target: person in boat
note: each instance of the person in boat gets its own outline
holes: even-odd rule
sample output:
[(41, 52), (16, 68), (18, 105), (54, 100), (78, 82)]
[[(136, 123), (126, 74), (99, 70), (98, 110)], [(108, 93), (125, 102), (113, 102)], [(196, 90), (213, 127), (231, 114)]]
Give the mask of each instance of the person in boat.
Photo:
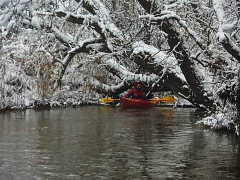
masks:
[(135, 82), (134, 88), (130, 89), (126, 95), (123, 97), (127, 98), (140, 99), (146, 99), (146, 96), (144, 92), (144, 88), (142, 83), (141, 82), (137, 82), (136, 84)]

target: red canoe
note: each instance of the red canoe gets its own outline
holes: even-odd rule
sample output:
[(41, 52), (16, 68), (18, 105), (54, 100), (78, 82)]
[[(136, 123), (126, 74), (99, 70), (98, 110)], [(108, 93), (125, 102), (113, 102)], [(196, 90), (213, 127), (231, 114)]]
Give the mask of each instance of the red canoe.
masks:
[(154, 106), (155, 104), (152, 102), (148, 100), (136, 99), (121, 97), (120, 99), (120, 103), (123, 108), (149, 108)]

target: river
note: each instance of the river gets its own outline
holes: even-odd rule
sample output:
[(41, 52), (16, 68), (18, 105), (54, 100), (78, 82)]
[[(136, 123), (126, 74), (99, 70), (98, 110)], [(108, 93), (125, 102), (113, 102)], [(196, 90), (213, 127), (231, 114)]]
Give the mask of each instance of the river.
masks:
[(215, 132), (201, 127), (195, 123), (199, 119), (194, 110), (189, 108), (165, 108), (159, 107), (143, 110), (127, 110), (105, 106), (85, 106), (77, 108), (72, 108), (36, 111), (30, 110), (15, 112), (0, 113), (0, 180), (107, 180), (111, 179), (116, 180), (175, 180), (179, 179), (190, 180), (235, 180), (240, 179), (240, 161), (239, 140), (234, 136), (230, 134)]

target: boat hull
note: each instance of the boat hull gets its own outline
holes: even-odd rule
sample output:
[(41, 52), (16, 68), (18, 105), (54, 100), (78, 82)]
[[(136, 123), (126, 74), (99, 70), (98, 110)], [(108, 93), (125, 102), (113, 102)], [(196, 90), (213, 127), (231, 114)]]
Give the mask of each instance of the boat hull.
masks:
[(120, 101), (121, 107), (126, 108), (150, 108), (154, 106), (155, 104), (148, 100), (136, 99), (122, 97), (121, 99), (120, 97)]

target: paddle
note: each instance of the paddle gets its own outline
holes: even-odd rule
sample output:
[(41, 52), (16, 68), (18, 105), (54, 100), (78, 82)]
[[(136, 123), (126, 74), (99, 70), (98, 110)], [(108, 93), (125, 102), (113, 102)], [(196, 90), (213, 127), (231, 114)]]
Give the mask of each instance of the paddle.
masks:
[(101, 99), (100, 98), (100, 103), (103, 104), (109, 104), (113, 103), (118, 102), (121, 100), (119, 99), (114, 99), (110, 97), (106, 97)]
[(167, 96), (165, 97), (160, 98), (156, 97), (155, 97), (151, 99), (149, 99), (153, 104), (157, 104), (158, 102), (165, 103), (173, 103), (174, 101), (174, 97), (172, 96)]
[[(173, 103), (174, 101), (174, 97), (170, 96), (168, 96), (160, 98), (156, 97), (148, 100), (150, 101), (154, 104), (157, 104), (158, 102), (165, 103)], [(120, 99), (114, 99), (110, 97), (107, 97), (100, 99), (100, 103), (103, 104), (109, 104), (113, 103), (117, 102), (116, 103), (120, 101)]]

